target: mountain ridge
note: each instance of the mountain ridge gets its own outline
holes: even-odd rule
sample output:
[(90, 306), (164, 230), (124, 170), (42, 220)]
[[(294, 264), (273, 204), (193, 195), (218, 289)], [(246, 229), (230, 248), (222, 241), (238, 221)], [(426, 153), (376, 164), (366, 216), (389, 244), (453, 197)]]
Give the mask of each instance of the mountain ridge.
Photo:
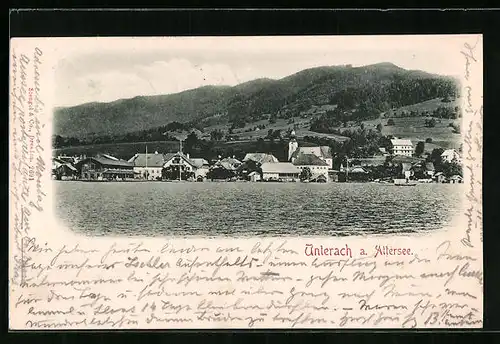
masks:
[(337, 66), (325, 66), (308, 68), (279, 79), (259, 78), (231, 86), (208, 85), (172, 94), (145, 96), (138, 95), (132, 98), (120, 99), (110, 102), (92, 102), (69, 107), (59, 107), (54, 109), (54, 135), (81, 137), (92, 135), (101, 135), (131, 132), (159, 127), (175, 121), (183, 123), (190, 122), (203, 126), (208, 126), (215, 123), (232, 123), (236, 127), (272, 116), (281, 116), (286, 118), (297, 114), (313, 105), (331, 104), (337, 95), (355, 90), (363, 97), (373, 89), (381, 89), (385, 92), (384, 88), (396, 84), (411, 88), (412, 83), (425, 81), (429, 84), (449, 81), (450, 77), (433, 74), (422, 71), (407, 70), (388, 62), (383, 62), (365, 66), (353, 67), (349, 65)]

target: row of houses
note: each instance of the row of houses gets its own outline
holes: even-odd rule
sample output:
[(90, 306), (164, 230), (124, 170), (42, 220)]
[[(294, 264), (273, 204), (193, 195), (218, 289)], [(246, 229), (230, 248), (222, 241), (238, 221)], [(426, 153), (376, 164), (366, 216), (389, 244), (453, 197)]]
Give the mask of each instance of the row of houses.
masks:
[[(129, 159), (124, 160), (105, 154), (100, 154), (94, 157), (58, 157), (53, 160), (53, 173), (56, 179), (111, 180), (137, 179), (148, 180), (179, 179), (202, 181), (208, 179), (221, 179), (242, 178), (252, 181), (296, 181), (300, 179), (303, 171), (307, 169), (307, 181), (320, 182), (339, 181), (339, 176), (358, 176), (358, 180), (365, 180), (369, 170), (362, 166), (341, 166), (339, 171), (333, 170), (333, 158), (329, 146), (300, 147), (293, 131), (288, 146), (288, 161), (280, 161), (271, 154), (259, 152), (253, 153), (247, 153), (242, 161), (233, 156), (218, 159), (210, 162), (203, 157), (191, 157), (180, 150), (175, 153), (138, 153)], [(410, 159), (413, 151), (411, 140), (392, 139), (395, 156), (401, 157), (402, 170), (405, 178), (413, 176), (416, 171), (423, 167), (419, 165), (420, 159), (413, 163), (404, 161), (404, 159)], [(453, 150), (448, 150), (443, 153), (443, 161), (457, 161), (459, 155)], [(426, 177), (434, 178), (434, 167), (426, 164)]]

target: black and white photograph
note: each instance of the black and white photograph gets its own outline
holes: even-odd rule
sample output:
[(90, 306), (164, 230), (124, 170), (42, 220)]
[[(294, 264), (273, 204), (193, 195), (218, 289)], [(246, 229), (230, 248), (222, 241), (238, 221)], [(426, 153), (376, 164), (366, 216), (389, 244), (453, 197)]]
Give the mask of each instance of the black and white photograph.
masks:
[(10, 116), (10, 329), (59, 329), (120, 330), (141, 329), (474, 328), (483, 327), (482, 170), (482, 35), (404, 35), (326, 36), (223, 36), (18, 38), (11, 41)]
[(57, 216), (71, 230), (90, 236), (199, 236), (203, 237), (310, 236), (339, 236), (433, 232), (449, 226), (460, 211), (464, 190), (463, 183), (461, 119), (463, 98), (457, 70), (438, 49), (446, 43), (445, 35), (435, 38), (307, 37), (222, 37), (160, 38), (141, 46), (138, 39), (116, 49), (110, 45), (76, 51), (60, 61), (55, 72), (53, 127), (52, 177), (55, 189), (54, 199)]

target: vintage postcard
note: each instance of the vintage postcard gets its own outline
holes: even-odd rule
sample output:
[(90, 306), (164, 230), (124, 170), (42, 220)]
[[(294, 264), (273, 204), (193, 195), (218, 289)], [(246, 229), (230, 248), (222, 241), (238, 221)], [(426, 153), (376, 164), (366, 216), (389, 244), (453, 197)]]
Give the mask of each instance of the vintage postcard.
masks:
[(481, 35), (404, 35), (396, 36), (325, 36), (12, 38), (10, 44), (10, 213), (9, 325), (11, 330), (216, 329), (482, 328), (483, 322), (482, 200), (482, 96), (483, 52)]

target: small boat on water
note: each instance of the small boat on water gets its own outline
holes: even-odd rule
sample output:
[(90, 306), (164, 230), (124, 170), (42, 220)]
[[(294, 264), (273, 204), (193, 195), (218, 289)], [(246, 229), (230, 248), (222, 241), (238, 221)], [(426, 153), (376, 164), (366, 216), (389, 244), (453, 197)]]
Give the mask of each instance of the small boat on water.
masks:
[(394, 185), (397, 186), (416, 186), (417, 184), (417, 183), (408, 179), (394, 179)]

